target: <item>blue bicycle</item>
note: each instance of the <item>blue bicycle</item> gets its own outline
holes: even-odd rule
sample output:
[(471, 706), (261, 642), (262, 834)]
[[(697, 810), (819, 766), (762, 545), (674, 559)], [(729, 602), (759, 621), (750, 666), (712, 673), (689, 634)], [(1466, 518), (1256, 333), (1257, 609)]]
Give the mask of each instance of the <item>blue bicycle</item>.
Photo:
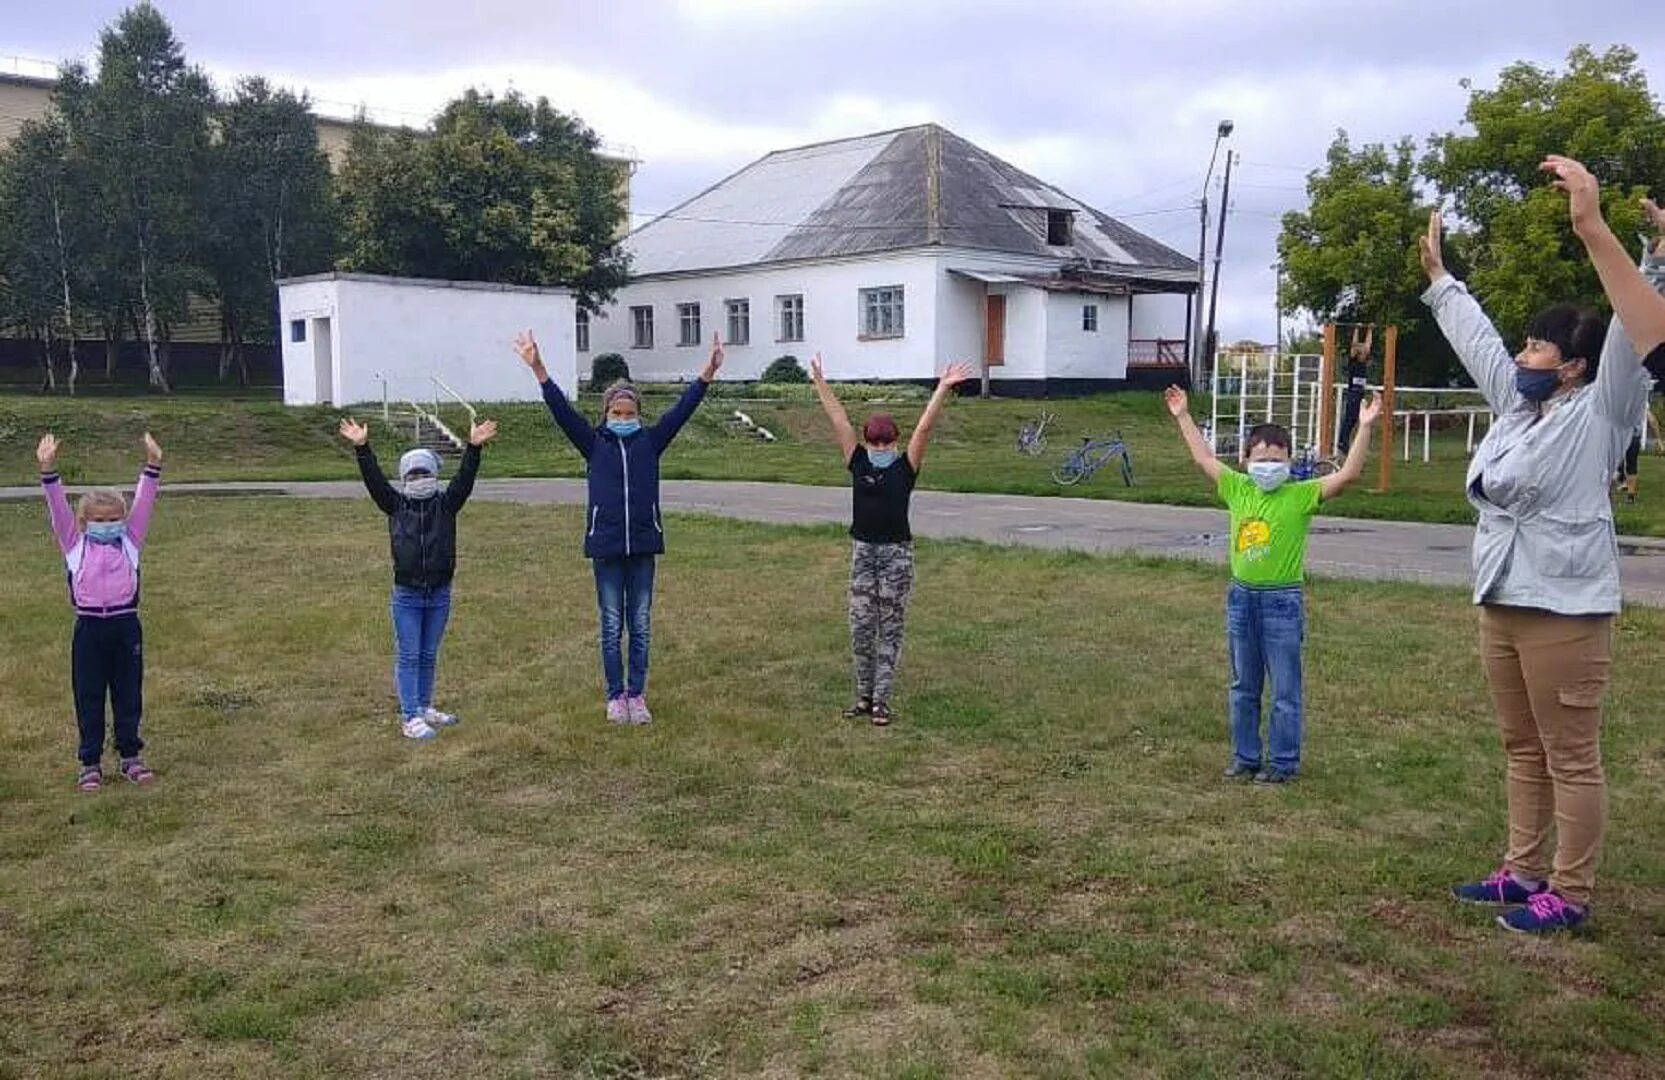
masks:
[(1071, 486), (1089, 478), (1099, 469), (1113, 459), (1119, 459), (1120, 472), (1125, 486), (1132, 487), (1135, 483), (1134, 472), (1129, 449), (1118, 432), (1108, 438), (1083, 437), (1082, 445), (1073, 450), (1054, 471), (1053, 478), (1060, 485)]

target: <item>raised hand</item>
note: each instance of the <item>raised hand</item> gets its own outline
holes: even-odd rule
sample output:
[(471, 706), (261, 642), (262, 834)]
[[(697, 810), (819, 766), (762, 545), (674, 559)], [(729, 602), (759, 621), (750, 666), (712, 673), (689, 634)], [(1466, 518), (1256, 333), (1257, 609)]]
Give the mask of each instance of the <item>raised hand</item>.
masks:
[(469, 440), (470, 445), (478, 447), (496, 437), (498, 430), (497, 421), (488, 419), (482, 422), (473, 424), (471, 428)]
[(817, 383), (825, 383), (823, 365), (819, 351), (812, 356), (810, 363), (810, 374), (813, 381)]
[(703, 381), (708, 383), (714, 380), (725, 359), (725, 353), (719, 334), (714, 331), (712, 338), (712, 346), (708, 361), (700, 376)]
[(1188, 395), (1184, 389), (1176, 385), (1170, 385), (1164, 392), (1164, 401), (1171, 415), (1176, 419), (1188, 413)]
[(513, 347), (521, 362), (536, 373), (542, 366), (541, 353), (532, 333), (529, 329), (518, 334), (514, 341)]
[(1358, 421), (1361, 426), (1368, 426), (1376, 422), (1381, 415), (1382, 401), (1380, 393), (1372, 393), (1368, 399), (1361, 403)]
[(362, 446), (367, 443), (369, 436), (368, 427), (351, 418), (344, 418), (339, 427), (339, 434), (354, 446)]
[(1559, 155), (1549, 155), (1541, 165), (1541, 170), (1555, 174), (1553, 186), (1569, 195), (1569, 211), (1575, 233), (1583, 236), (1589, 230), (1603, 225), (1598, 181), (1579, 161)]
[(1644, 219), (1656, 233), (1655, 246), (1656, 251), (1665, 252), (1665, 211), (1652, 198), (1643, 198), (1640, 202), (1644, 215)]
[(950, 365), (939, 378), (939, 386), (946, 387), (953, 387), (969, 380), (975, 375), (975, 369), (970, 363), (962, 362), (957, 362)]
[(1426, 234), (1419, 238), (1419, 256), (1424, 270), (1432, 282), (1446, 274), (1442, 252), (1443, 222), (1440, 212), (1435, 210), (1430, 213), (1428, 228)]
[(54, 469), (60, 442), (54, 435), (49, 432), (42, 436), (37, 445), (36, 454), (37, 462), (42, 472), (48, 472)]
[(154, 466), (160, 466), (163, 460), (163, 453), (162, 449), (150, 433), (146, 432), (143, 437), (144, 444), (146, 449), (148, 463)]

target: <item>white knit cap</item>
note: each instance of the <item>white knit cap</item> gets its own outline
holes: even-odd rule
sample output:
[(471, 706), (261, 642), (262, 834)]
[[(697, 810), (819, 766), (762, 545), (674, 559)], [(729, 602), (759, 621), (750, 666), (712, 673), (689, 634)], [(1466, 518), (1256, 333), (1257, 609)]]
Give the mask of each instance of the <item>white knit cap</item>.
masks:
[(403, 454), (399, 463), (399, 474), (401, 478), (408, 477), (413, 471), (425, 471), (437, 478), (441, 470), (441, 459), (434, 451), (424, 448), (416, 448)]

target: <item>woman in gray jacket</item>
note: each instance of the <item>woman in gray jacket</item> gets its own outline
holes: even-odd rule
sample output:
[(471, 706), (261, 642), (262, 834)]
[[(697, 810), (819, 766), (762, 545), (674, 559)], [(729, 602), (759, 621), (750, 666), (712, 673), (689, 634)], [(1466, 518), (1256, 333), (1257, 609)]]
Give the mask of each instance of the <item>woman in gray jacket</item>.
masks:
[[(1507, 757), (1508, 841), (1504, 863), (1491, 877), (1452, 889), (1461, 901), (1503, 907), (1498, 923), (1516, 932), (1545, 933), (1577, 926), (1588, 919), (1605, 818), (1605, 782), (1600, 755), (1601, 708), (1609, 677), (1613, 618), (1620, 609), (1619, 559), (1609, 493), (1610, 480), (1646, 407), (1649, 381), (1617, 318), (1603, 331), (1601, 318), (1590, 309), (1558, 304), (1532, 320), (1521, 352), (1512, 358), (1494, 327), (1464, 286), (1446, 273), (1441, 254), (1441, 219), (1435, 212), (1419, 248), (1431, 285), (1422, 298), (1497, 418), (1471, 462), (1465, 483), (1478, 518), (1473, 548), (1474, 601), (1480, 608), (1480, 651)], [(1665, 261), (1649, 257), (1643, 265), (1656, 285), (1665, 277)]]

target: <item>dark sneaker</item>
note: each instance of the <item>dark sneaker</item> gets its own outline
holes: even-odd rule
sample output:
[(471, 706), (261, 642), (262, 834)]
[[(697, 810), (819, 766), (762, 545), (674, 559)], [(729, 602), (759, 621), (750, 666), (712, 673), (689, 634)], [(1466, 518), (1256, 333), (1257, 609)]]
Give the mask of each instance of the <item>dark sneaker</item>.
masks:
[(1267, 768), (1254, 776), (1254, 783), (1265, 785), (1279, 785), (1291, 783), (1298, 777), (1296, 771), (1273, 768)]
[(872, 724), (881, 727), (888, 726), (892, 720), (892, 715), (887, 704), (883, 702), (875, 702), (872, 706), (869, 716)]
[(1524, 906), (1498, 916), (1497, 923), (1511, 932), (1529, 934), (1545, 934), (1576, 928), (1589, 918), (1589, 909), (1571, 904), (1552, 891), (1546, 890), (1531, 896)]
[(1518, 906), (1526, 904), (1535, 896), (1547, 891), (1548, 883), (1540, 881), (1535, 887), (1529, 887), (1518, 880), (1504, 867), (1500, 867), (1493, 875), (1481, 881), (1461, 884), (1452, 887), (1451, 892), (1455, 899), (1465, 903), (1495, 906)]
[(1234, 761), (1222, 774), (1223, 779), (1234, 780), (1248, 780), (1257, 777), (1261, 770), (1260, 765), (1252, 765)]
[(870, 699), (859, 699), (857, 702), (842, 712), (842, 717), (847, 719), (866, 718), (872, 716), (873, 705)]

